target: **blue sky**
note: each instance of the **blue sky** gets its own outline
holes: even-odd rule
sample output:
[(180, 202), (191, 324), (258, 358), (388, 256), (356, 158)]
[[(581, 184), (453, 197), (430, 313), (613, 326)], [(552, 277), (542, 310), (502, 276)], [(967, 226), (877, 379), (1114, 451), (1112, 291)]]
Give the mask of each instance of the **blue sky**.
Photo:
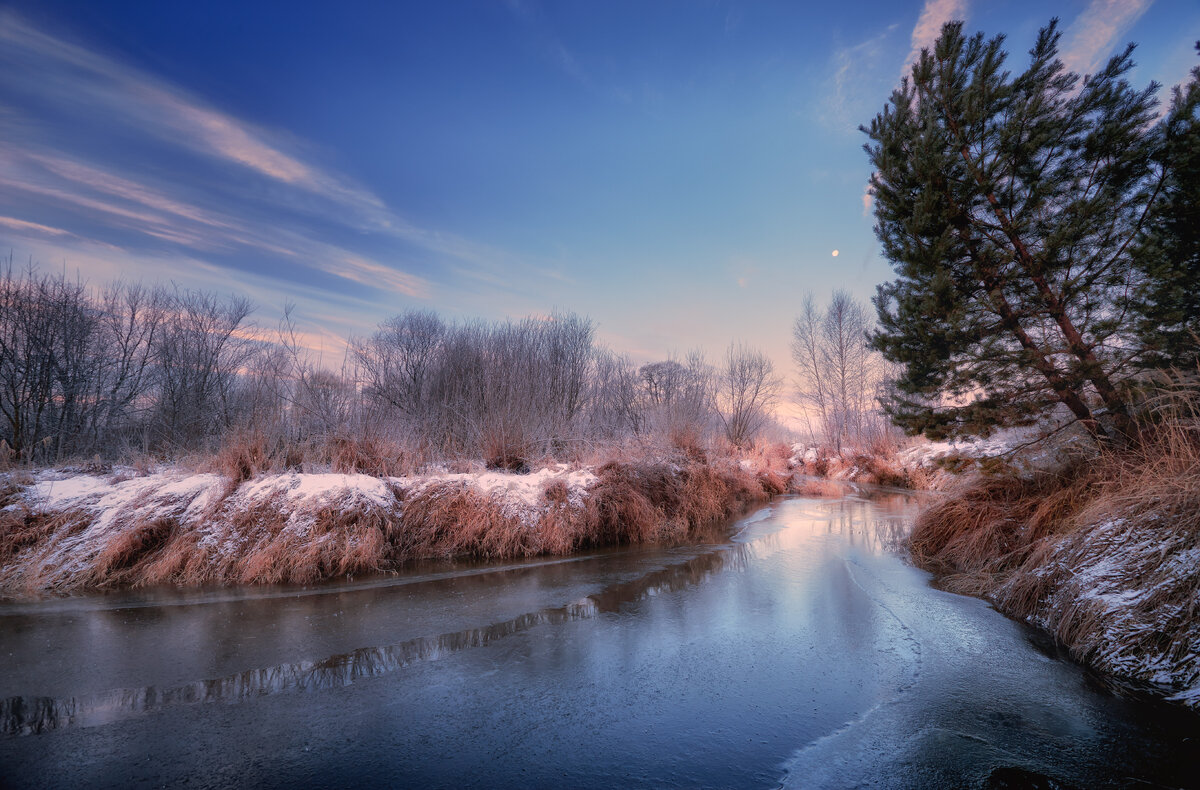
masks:
[(1016, 69), (1041, 24), (1060, 16), (1067, 64), (1086, 73), (1127, 41), (1138, 41), (1136, 82), (1178, 83), (1197, 61), (1191, 46), (1200, 35), (1200, 5), (1192, 0), (932, 0), (922, 3), (621, 2), (271, 3), (37, 2), (0, 4), (0, 251), (98, 283), (121, 277), (248, 294), (256, 303), (258, 323), (272, 327), (285, 301), (294, 302), (307, 344), (340, 359), (342, 340), (407, 307), (433, 308), (449, 317), (503, 318), (570, 309), (597, 321), (601, 340), (641, 362), (700, 346), (714, 355), (735, 338), (767, 350), (786, 373), (789, 327), (804, 293), (846, 288), (865, 300), (891, 272), (879, 255), (863, 197), (869, 169), (857, 128), (879, 110), (917, 45), (930, 42), (945, 19), (965, 18), (968, 29), (1007, 34)]

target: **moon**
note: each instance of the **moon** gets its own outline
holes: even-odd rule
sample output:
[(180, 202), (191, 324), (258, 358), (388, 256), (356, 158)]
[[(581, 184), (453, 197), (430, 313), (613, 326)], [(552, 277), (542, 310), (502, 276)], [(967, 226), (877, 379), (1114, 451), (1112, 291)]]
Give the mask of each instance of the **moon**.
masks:
[(838, 257), (839, 253), (839, 249), (834, 249), (832, 252), (832, 257)]

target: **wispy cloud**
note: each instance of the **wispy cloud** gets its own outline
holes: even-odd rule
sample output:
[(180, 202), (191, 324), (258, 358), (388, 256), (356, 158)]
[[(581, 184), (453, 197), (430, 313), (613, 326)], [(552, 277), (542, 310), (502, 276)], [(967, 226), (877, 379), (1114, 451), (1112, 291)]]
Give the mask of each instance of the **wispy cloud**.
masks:
[(1156, 79), (1159, 83), (1171, 89), (1185, 84), (1191, 79), (1193, 71), (1200, 66), (1200, 58), (1195, 47), (1195, 42), (1187, 39), (1178, 43), (1171, 56), (1166, 59)]
[(353, 295), (333, 293), (329, 289), (308, 285), (298, 278), (284, 295), (274, 278), (242, 272), (232, 279), (228, 269), (200, 258), (176, 253), (139, 252), (81, 237), (66, 231), (51, 238), (37, 238), (27, 235), (21, 220), (11, 224), (0, 219), (0, 241), (11, 242), (8, 227), (20, 232), (26, 241), (20, 248), (33, 262), (64, 267), (73, 278), (77, 271), (88, 284), (97, 285), (116, 280), (139, 280), (224, 293), (234, 292), (249, 297), (258, 307), (256, 314), (259, 325), (270, 327), (282, 313), (285, 302), (295, 303), (298, 319), (306, 326), (311, 322), (319, 322), (319, 327), (308, 327), (326, 337), (326, 342), (313, 344), (313, 350), (337, 351), (341, 347), (336, 338), (366, 333), (393, 308)]
[(68, 231), (58, 228), (5, 216), (0, 216), (0, 226), (13, 230), (28, 232), (52, 236), (70, 236), (75, 235)]
[(154, 211), (214, 227), (227, 228), (231, 227), (230, 223), (208, 212), (182, 202), (147, 186), (103, 170), (61, 157), (25, 152), (27, 157), (50, 172), (78, 185), (143, 206)]
[(323, 267), (325, 271), (369, 286), (383, 287), (390, 291), (416, 298), (425, 298), (429, 296), (428, 282), (420, 278), (353, 254), (349, 254), (327, 261)]
[(634, 100), (634, 93), (627, 88), (600, 84), (576, 52), (562, 39), (540, 7), (534, 0), (507, 0), (506, 5), (511, 15), (521, 27), (525, 29), (540, 51), (543, 58), (550, 63), (561, 73), (588, 91), (627, 104)]
[[(852, 131), (867, 118), (872, 106), (887, 90), (886, 84), (880, 83), (881, 69), (881, 55), (886, 51), (887, 39), (894, 33), (898, 26), (894, 24), (877, 34), (856, 44), (837, 48), (831, 58), (832, 75), (828, 82), (829, 88), (822, 100), (822, 120), (828, 125), (840, 131)], [(885, 64), (884, 70), (891, 70)]]
[[(85, 216), (100, 216), (109, 224), (178, 247), (183, 255), (218, 251), (229, 252), (240, 248), (284, 258), (302, 266), (372, 288), (416, 298), (428, 298), (431, 286), (424, 278), (378, 262), (344, 247), (305, 236), (289, 228), (246, 222), (230, 214), (205, 210), (168, 196), (150, 187), (99, 168), (64, 159), (36, 154), (21, 155), (7, 150), (0, 160), (0, 173), (8, 189), (50, 199), (61, 206), (75, 207)], [(14, 219), (2, 224), (19, 236), (35, 233), (45, 235), (47, 225)], [(59, 236), (70, 232), (57, 228)]]
[(43, 79), (30, 89), (63, 98), (101, 105), (109, 118), (123, 118), (127, 124), (136, 125), (142, 133), (176, 144), (190, 147), (199, 153), (250, 169), (257, 174), (333, 200), (378, 222), (381, 218), (375, 213), (383, 209), (383, 202), (370, 191), (342, 177), (308, 163), (288, 152), (266, 131), (221, 112), (188, 93), (153, 76), (63, 38), (50, 35), (10, 10), (0, 11), (0, 42), (6, 50), (6, 60), (41, 71)]
[(1152, 4), (1153, 0), (1092, 0), (1089, 4), (1070, 25), (1065, 32), (1061, 59), (1069, 70), (1082, 74), (1094, 74), (1132, 26)]
[(903, 65), (901, 77), (909, 73), (911, 66), (919, 57), (922, 49), (932, 48), (938, 37), (944, 24), (950, 21), (966, 19), (968, 0), (926, 0), (911, 35), (911, 50)]
[[(87, 235), (94, 244), (153, 250), (155, 255), (174, 254), (181, 262), (209, 255), (253, 255), (282, 260), (356, 284), (413, 298), (429, 298), (433, 285), (427, 274), (458, 270), (490, 276), (516, 264), (514, 256), (491, 246), (422, 225), (392, 211), (371, 189), (317, 162), (312, 150), (285, 133), (268, 130), (230, 115), (189, 91), (85, 45), (48, 32), (11, 10), (0, 10), (0, 178), (0, 210), (13, 215), (2, 226), (8, 236), (46, 239), (49, 228)], [(125, 163), (104, 154), (106, 144), (146, 153)], [(564, 69), (572, 56), (563, 48)]]

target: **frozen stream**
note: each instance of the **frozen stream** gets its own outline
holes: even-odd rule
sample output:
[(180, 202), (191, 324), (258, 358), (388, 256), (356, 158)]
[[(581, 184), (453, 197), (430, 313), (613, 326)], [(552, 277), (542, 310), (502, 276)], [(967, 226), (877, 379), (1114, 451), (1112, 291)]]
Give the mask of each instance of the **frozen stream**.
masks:
[(1015, 787), (1189, 786), (1200, 783), (1200, 717), (1172, 706), (1112, 692), (1029, 630), (976, 600), (940, 592), (893, 550), (917, 507), (909, 498), (892, 495), (834, 500), (783, 499), (741, 521), (732, 540), (685, 548), (608, 551), (575, 558), (484, 566), (431, 566), (397, 577), (316, 588), (114, 595), (0, 605), (0, 785), (18, 787), (187, 786), (204, 787), (410, 786), (415, 787)]

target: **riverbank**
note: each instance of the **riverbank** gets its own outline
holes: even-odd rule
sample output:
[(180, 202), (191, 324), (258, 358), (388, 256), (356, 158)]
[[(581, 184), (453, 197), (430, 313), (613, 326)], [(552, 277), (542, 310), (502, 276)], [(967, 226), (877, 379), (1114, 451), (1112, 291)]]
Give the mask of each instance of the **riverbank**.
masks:
[(1138, 447), (1077, 456), (1073, 461), (1046, 469), (979, 474), (965, 480), (919, 515), (908, 545), (917, 564), (937, 574), (940, 586), (950, 591), (984, 597), (1003, 613), (1047, 629), (1078, 660), (1102, 672), (1191, 707), (1200, 707), (1200, 441), (1195, 418), (1148, 427)]
[(68, 470), (7, 473), (0, 487), (0, 593), (11, 596), (161, 584), (183, 586), (279, 583), (308, 584), (332, 578), (393, 571), (412, 559), (469, 556), (494, 559), (567, 554), (592, 547), (628, 543), (669, 543), (683, 541), (700, 528), (728, 518), (789, 488), (791, 474), (769, 461), (682, 458), (614, 461), (595, 466), (553, 465), (525, 475), (480, 469), (461, 473), (439, 472), (403, 477), (297, 472), (266, 474), (239, 482), (236, 477), (168, 468), (137, 476), (130, 470), (96, 475)]
[(839, 498), (788, 497), (739, 520), (733, 540), (669, 548), (645, 546), (529, 562), (435, 564), (388, 576), (298, 590), (240, 588), (200, 595), (162, 594), (159, 590), (0, 606), (6, 671), (0, 674), (0, 758), (6, 785), (51, 788), (151, 786), (260, 787), (345, 786), (450, 787), (555, 787), (977, 787), (1035, 781), (1065, 787), (1188, 786), (1200, 719), (1183, 710), (1108, 693), (1020, 625), (976, 599), (943, 593), (892, 550), (919, 506), (904, 494), (865, 497), (851, 493)]

